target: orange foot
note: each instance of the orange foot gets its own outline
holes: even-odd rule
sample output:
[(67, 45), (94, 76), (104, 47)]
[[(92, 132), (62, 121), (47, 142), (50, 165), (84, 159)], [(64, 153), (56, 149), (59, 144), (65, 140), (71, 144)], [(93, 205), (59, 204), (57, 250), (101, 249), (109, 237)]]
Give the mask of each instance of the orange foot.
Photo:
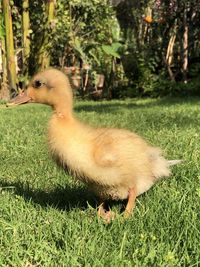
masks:
[(113, 219), (114, 221), (115, 215), (115, 213), (111, 211), (112, 210), (106, 211), (104, 208), (104, 203), (103, 203), (99, 206), (98, 211), (98, 217), (103, 219), (105, 223), (110, 223)]

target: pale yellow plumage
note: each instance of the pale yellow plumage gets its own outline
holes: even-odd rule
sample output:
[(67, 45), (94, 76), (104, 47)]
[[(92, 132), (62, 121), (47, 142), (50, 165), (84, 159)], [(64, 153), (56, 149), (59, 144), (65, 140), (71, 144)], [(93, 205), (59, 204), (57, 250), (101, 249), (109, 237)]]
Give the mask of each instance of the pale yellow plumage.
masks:
[[(128, 203), (126, 209), (128, 215), (131, 211), (134, 205), (135, 197), (148, 190), (161, 177), (170, 175), (169, 164), (167, 160), (162, 157), (160, 149), (153, 147), (140, 137), (134, 133), (123, 129), (103, 128), (94, 128), (83, 123), (76, 119), (73, 113), (72, 102), (72, 92), (68, 78), (60, 71), (53, 69), (48, 69), (34, 76), (29, 86), (27, 93), (28, 97), (34, 102), (44, 103), (52, 106), (54, 112), (49, 123), (48, 136), (50, 151), (61, 163), (69, 168), (74, 176), (88, 185), (91, 190), (102, 200), (111, 199), (128, 199)], [(104, 210), (100, 207), (101, 210), (99, 214), (106, 217)]]

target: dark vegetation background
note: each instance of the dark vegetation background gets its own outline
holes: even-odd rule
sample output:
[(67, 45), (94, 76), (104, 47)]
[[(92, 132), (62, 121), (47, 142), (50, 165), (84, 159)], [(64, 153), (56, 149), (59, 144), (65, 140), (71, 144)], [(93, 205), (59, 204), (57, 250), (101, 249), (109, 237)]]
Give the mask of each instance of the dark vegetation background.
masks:
[(103, 97), (110, 98), (116, 98), (146, 96), (154, 97), (170, 95), (175, 96), (183, 96), (200, 95), (200, 4), (198, 0), (187, 1), (183, 0), (159, 0), (155, 1), (117, 0), (108, 1), (104, 0), (48, 0), (44, 1), (14, 0), (0, 0), (0, 99), (6, 99), (25, 87), (30, 76), (40, 69), (44, 69), (50, 65), (64, 70), (72, 78), (76, 94), (85, 98), (99, 99)]

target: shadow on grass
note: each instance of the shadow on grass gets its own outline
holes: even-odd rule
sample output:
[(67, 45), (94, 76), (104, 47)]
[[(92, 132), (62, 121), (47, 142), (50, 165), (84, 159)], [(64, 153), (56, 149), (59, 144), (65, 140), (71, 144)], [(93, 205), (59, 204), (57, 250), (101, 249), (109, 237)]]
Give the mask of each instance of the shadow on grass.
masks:
[[(196, 105), (200, 104), (200, 98), (169, 98), (159, 99), (151, 101), (143, 102), (129, 102), (123, 101), (125, 102), (116, 101), (98, 102), (95, 106), (92, 102), (88, 104), (88, 102), (82, 103), (74, 109), (78, 112), (86, 111), (87, 112), (95, 112), (101, 114), (112, 114), (116, 115), (118, 113), (120, 114), (122, 108), (129, 110), (137, 110), (141, 109), (141, 113), (146, 110), (145, 115), (145, 120), (147, 121), (156, 123), (158, 128), (161, 127), (163, 128), (163, 121), (165, 125), (165, 128), (167, 124), (171, 129), (171, 125), (175, 125), (181, 128), (187, 128), (192, 125), (195, 127), (198, 125), (198, 121), (199, 111), (197, 110), (191, 110), (192, 114), (188, 112), (188, 114), (180, 112), (174, 112), (162, 111), (162, 107), (169, 107), (177, 104), (181, 106), (186, 104), (191, 105)], [(153, 107), (157, 107), (160, 109), (151, 110), (151, 112), (148, 112), (148, 108), (152, 108)]]
[(128, 103), (125, 101), (119, 102), (121, 101), (103, 101), (95, 102), (94, 106), (92, 100), (90, 105), (88, 102), (81, 104), (77, 105), (74, 109), (78, 112), (83, 111), (92, 112), (105, 113), (112, 112), (114, 113), (122, 108), (128, 108), (126, 109), (135, 108), (133, 109), (142, 108), (163, 107), (168, 106), (166, 107), (172, 106), (177, 104), (181, 105), (190, 104), (200, 104), (200, 97), (194, 98), (183, 98), (170, 98), (154, 99), (151, 101), (147, 101), (136, 103), (138, 102), (132, 103), (134, 102)]
[[(45, 191), (41, 189), (36, 189), (30, 188), (29, 184), (24, 184), (20, 182), (14, 183), (8, 183), (0, 181), (0, 191), (8, 191), (12, 190), (13, 193), (17, 196), (23, 197), (25, 201), (30, 202), (34, 204), (39, 205), (42, 207), (47, 208), (49, 207), (64, 211), (70, 211), (74, 209), (84, 210), (88, 209), (89, 206), (95, 209), (97, 209), (100, 204), (97, 197), (85, 187), (70, 187), (68, 186), (60, 188), (58, 187), (51, 191)], [(119, 208), (119, 212), (123, 212), (126, 204), (126, 200), (106, 200), (104, 204), (105, 204), (105, 209), (108, 210), (118, 206)]]
[(88, 204), (94, 208), (97, 208), (98, 204), (97, 200), (93, 194), (86, 188), (80, 187), (68, 187), (70, 186), (62, 187), (58, 187), (51, 191), (45, 191), (41, 189), (36, 189), (30, 188), (29, 184), (24, 184), (20, 182), (12, 183), (0, 182), (0, 189), (6, 191), (12, 190), (14, 194), (23, 197), (26, 201), (30, 202), (30, 201), (43, 207), (52, 207), (61, 210), (69, 211), (76, 208), (83, 210), (88, 208)]

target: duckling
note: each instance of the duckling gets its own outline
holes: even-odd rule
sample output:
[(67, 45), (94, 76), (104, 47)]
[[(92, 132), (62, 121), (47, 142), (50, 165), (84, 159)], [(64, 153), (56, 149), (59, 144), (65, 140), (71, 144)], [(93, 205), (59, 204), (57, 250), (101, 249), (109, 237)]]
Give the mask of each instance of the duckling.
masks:
[(91, 189), (101, 202), (98, 209), (98, 215), (108, 221), (112, 218), (112, 212), (109, 210), (105, 211), (105, 201), (109, 199), (114, 200), (122, 200), (127, 199), (127, 204), (125, 208), (124, 216), (129, 217), (134, 209), (136, 197), (142, 194), (148, 190), (162, 177), (166, 177), (170, 175), (170, 166), (180, 162), (179, 160), (169, 161), (164, 158), (160, 149), (150, 145), (142, 138), (136, 134), (125, 129), (109, 128), (94, 128), (78, 120), (74, 114), (73, 109), (73, 96), (72, 91), (68, 77), (60, 71), (52, 68), (40, 72), (33, 77), (28, 87), (26, 98), (33, 102), (41, 103), (49, 105), (53, 108), (53, 114), (50, 120), (48, 130), (48, 143), (51, 154), (64, 166), (66, 166), (75, 177), (86, 184)]

